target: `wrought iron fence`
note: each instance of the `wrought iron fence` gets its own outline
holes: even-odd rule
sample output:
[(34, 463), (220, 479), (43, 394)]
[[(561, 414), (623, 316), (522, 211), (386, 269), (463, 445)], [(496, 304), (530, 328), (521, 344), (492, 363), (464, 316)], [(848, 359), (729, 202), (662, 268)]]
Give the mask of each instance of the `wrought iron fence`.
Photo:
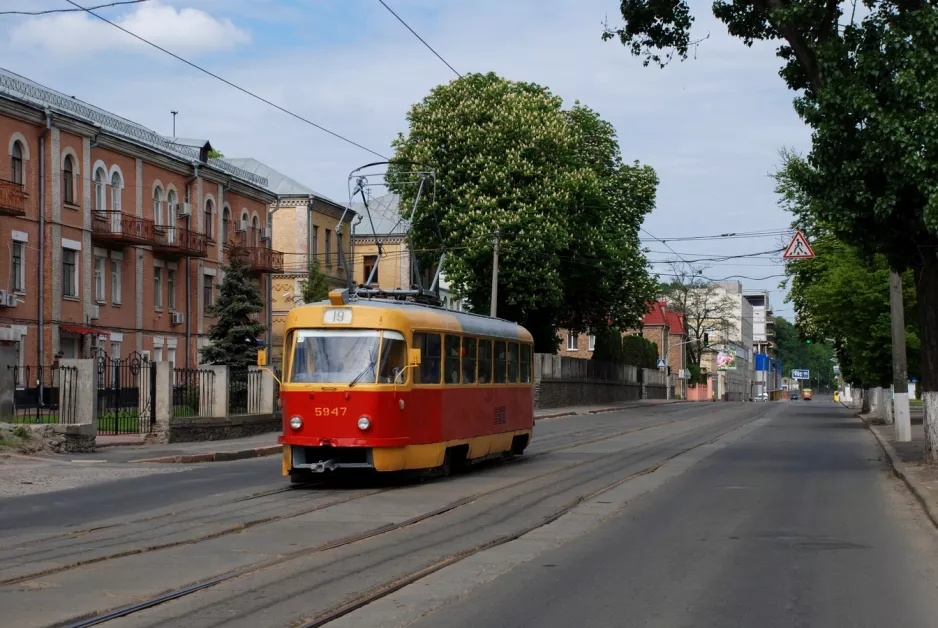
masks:
[(147, 433), (152, 430), (155, 420), (155, 369), (149, 360), (137, 353), (133, 353), (125, 359), (113, 359), (102, 353), (97, 358), (98, 384), (98, 434), (124, 434)]
[(173, 417), (207, 417), (212, 416), (214, 405), (214, 371), (210, 370), (177, 368), (173, 372), (173, 394), (172, 401)]
[(78, 372), (76, 367), (48, 366), (12, 366), (14, 387), (12, 423), (56, 424), (73, 424), (77, 422), (78, 386)]
[(258, 370), (238, 369), (230, 369), (229, 374), (229, 392), (228, 415), (256, 414), (260, 412), (261, 404), (261, 393), (262, 371)]

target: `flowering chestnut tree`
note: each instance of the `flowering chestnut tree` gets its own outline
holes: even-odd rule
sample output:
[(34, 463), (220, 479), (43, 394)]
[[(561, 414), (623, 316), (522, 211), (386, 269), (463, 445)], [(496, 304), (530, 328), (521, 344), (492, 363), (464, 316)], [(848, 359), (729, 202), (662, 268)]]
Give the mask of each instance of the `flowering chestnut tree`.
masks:
[[(657, 177), (652, 167), (623, 164), (614, 128), (591, 110), (578, 104), (565, 112), (561, 99), (540, 85), (506, 80), (492, 74), (471, 74), (435, 89), (408, 112), (409, 132), (394, 141), (395, 154), (388, 178), (390, 188), (401, 195), (401, 207), (412, 208), (418, 189), (411, 174), (415, 165), (437, 173), (436, 194), (422, 196), (412, 217), (416, 249), (447, 251), (444, 270), (454, 292), (483, 312), (490, 303), (494, 234), (500, 233), (498, 315), (525, 325), (535, 336), (537, 350), (554, 351), (558, 325), (577, 331), (596, 330), (609, 325), (625, 327), (637, 324), (654, 289), (637, 235), (644, 216), (654, 207)], [(437, 253), (422, 258), (424, 268), (438, 257)]]

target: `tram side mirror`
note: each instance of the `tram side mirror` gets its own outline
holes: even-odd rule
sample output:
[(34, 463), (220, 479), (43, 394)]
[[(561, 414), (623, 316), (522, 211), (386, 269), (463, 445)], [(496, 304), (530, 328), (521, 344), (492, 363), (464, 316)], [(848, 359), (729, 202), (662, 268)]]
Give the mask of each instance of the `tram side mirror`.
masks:
[(257, 366), (262, 367), (267, 366), (267, 349), (258, 349), (257, 354)]
[(408, 353), (409, 365), (414, 366), (419, 366), (421, 363), (421, 350), (418, 348), (409, 348)]

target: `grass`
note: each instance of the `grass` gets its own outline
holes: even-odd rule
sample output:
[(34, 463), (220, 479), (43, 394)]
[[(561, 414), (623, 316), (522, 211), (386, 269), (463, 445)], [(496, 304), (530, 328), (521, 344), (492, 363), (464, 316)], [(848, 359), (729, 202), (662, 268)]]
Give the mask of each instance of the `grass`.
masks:
[(910, 399), (908, 404), (912, 407), (921, 407), (923, 404), (923, 400), (919, 399)]

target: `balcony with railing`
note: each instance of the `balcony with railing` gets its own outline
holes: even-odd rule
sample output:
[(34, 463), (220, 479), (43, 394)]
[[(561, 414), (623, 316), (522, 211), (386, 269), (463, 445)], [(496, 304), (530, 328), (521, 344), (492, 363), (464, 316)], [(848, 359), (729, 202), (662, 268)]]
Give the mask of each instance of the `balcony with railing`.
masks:
[(21, 217), (26, 215), (27, 209), (28, 196), (25, 190), (25, 185), (6, 180), (0, 179), (0, 215)]
[(206, 236), (184, 227), (174, 226), (158, 226), (155, 230), (153, 249), (165, 256), (207, 257), (207, 240)]
[(133, 244), (142, 245), (153, 245), (155, 238), (155, 229), (153, 221), (114, 210), (105, 211), (95, 210), (93, 213), (92, 238), (105, 243), (129, 245)]
[(278, 251), (262, 247), (244, 247), (243, 250), (250, 272), (271, 273), (279, 273), (283, 272), (283, 252)]

